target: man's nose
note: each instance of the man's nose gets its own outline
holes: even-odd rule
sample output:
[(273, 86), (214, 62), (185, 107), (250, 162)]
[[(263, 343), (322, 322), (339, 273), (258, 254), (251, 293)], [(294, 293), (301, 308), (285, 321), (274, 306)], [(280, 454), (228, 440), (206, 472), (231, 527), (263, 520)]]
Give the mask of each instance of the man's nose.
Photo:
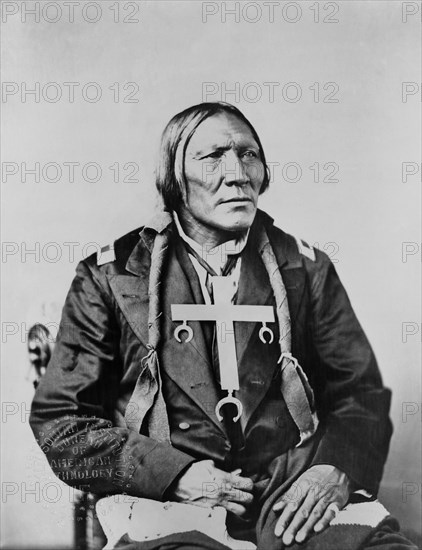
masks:
[(250, 179), (246, 171), (246, 169), (240, 158), (238, 156), (233, 150), (228, 150), (225, 155), (224, 161), (222, 164), (222, 174), (224, 181), (225, 185), (244, 185), (250, 182)]

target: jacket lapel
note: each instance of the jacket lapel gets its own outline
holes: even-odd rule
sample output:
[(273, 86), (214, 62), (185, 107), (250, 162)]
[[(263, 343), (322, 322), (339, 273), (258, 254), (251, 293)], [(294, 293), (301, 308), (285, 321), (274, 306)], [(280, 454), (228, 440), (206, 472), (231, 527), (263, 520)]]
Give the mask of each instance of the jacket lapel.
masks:
[(188, 343), (184, 342), (178, 343), (174, 336), (174, 330), (181, 323), (171, 321), (171, 304), (192, 304), (203, 303), (203, 299), (198, 278), (184, 247), (176, 245), (171, 249), (163, 291), (164, 318), (163, 323), (163, 344), (161, 350), (161, 364), (167, 374), (213, 421), (224, 433), (224, 428), (215, 415), (215, 407), (220, 398), (219, 391), (213, 372), (209, 356), (209, 350), (205, 339), (201, 322), (192, 322), (188, 320), (188, 325), (193, 329), (193, 339)]
[(119, 307), (135, 334), (146, 348), (148, 341), (148, 329), (147, 325), (149, 304), (148, 291), (150, 259), (150, 254), (144, 242), (141, 238), (132, 251), (125, 266), (125, 274), (121, 274), (111, 273), (107, 275), (109, 283)]
[(148, 322), (149, 300), (148, 293), (151, 253), (156, 233), (166, 230), (172, 224), (172, 216), (167, 212), (159, 210), (144, 227), (140, 234), (140, 239), (131, 252), (125, 266), (125, 272), (133, 275), (111, 273), (107, 275), (111, 289), (120, 308), (132, 329), (143, 345), (147, 348), (148, 340)]
[[(248, 243), (242, 255), (242, 260), (236, 305), (272, 305), (272, 300), (273, 296), (266, 271), (262, 261), (257, 252)], [(247, 322), (235, 322), (235, 332), (237, 359), (239, 364), (240, 363), (251, 338), (252, 334), (257, 327), (257, 323)]]
[[(259, 224), (264, 223), (267, 231), (271, 234), (272, 219), (259, 210), (256, 221), (252, 227), (248, 243), (242, 255), (242, 263), (239, 284), (239, 289), (236, 304), (241, 305), (275, 305), (274, 298), (267, 272), (258, 249), (258, 234)], [(300, 260), (298, 259), (297, 250), (289, 243), (288, 238), (281, 238), (278, 234), (273, 242), (270, 235), (270, 240), (286, 289), (291, 321), (294, 324), (302, 299), (305, 286), (305, 271)], [(237, 354), (238, 362), (241, 361), (253, 332), (260, 326), (256, 323), (236, 323), (235, 330), (237, 346)]]
[(286, 288), (289, 311), (291, 322), (292, 344), (292, 353), (296, 356), (298, 348), (300, 348), (301, 336), (298, 331), (299, 327), (303, 328), (303, 323), (301, 320), (300, 313), (303, 309), (305, 294), (305, 290), (307, 286), (307, 278), (306, 271), (296, 245), (294, 238), (279, 230), (274, 233), (274, 239), (271, 243), (280, 268), (283, 281)]
[(144, 347), (147, 347), (148, 339), (148, 311), (149, 307), (148, 292), (148, 281), (139, 276), (127, 275), (109, 275), (108, 280), (116, 300), (121, 310), (132, 329)]
[[(259, 336), (260, 323), (248, 322), (235, 322), (235, 329), (236, 347), (240, 386), (238, 396), (245, 408), (241, 420), (242, 426), (244, 430), (255, 409), (268, 391), (277, 363), (279, 352), (277, 322), (268, 325), (274, 332), (274, 343), (265, 345), (260, 341)], [(273, 294), (265, 268), (257, 250), (247, 244), (242, 257), (242, 261), (237, 304), (242, 306), (253, 305), (266, 305), (271, 307), (275, 306)]]
[[(240, 383), (240, 388), (239, 396), (244, 406), (244, 413), (241, 424), (245, 428), (254, 411), (265, 396), (274, 378), (280, 357), (278, 319), (268, 327), (273, 330), (274, 340), (272, 344), (263, 344), (259, 338), (260, 323), (235, 323), (236, 346)], [(275, 307), (275, 300), (267, 272), (257, 248), (254, 232), (242, 256), (242, 261), (237, 305), (269, 305)], [(296, 332), (296, 321), (303, 298), (306, 281), (305, 271), (294, 249), (289, 249), (288, 244), (284, 239), (279, 242), (271, 242), (287, 293), (292, 333), (292, 349), (295, 350)]]
[(296, 351), (299, 346), (298, 331), (299, 325), (301, 326), (304, 324), (299, 322), (299, 318), (301, 309), (304, 299), (306, 284), (306, 272), (303, 266), (299, 267), (286, 265), (284, 269), (280, 270), (286, 290), (291, 320), (292, 350), (293, 355), (297, 358)]

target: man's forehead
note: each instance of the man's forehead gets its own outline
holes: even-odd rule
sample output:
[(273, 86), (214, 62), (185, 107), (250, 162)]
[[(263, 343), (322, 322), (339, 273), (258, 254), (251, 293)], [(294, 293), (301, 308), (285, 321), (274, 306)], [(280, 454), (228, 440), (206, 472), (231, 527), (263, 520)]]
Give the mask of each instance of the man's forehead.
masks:
[(231, 142), (256, 144), (252, 131), (247, 124), (234, 115), (223, 113), (219, 113), (204, 120), (196, 129), (189, 142), (188, 149), (193, 149), (199, 147), (221, 147), (230, 144)]

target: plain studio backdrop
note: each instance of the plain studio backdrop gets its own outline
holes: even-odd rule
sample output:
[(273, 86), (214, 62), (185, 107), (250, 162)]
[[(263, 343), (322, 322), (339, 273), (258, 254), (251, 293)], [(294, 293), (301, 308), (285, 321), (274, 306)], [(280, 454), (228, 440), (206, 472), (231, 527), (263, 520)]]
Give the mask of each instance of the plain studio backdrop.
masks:
[(30, 323), (42, 319), (55, 327), (78, 260), (142, 224), (150, 216), (154, 202), (154, 166), (160, 133), (172, 114), (204, 100), (225, 100), (238, 106), (256, 127), (272, 167), (273, 181), (260, 203), (283, 229), (320, 247), (331, 256), (378, 358), (385, 384), (393, 390), (392, 414), (394, 433), (379, 497), (406, 529), (418, 531), (420, 519), (420, 300), (419, 289), (420, 253), (419, 215), (420, 193), (420, 14), (417, 2), (169, 2), (78, 2), (3, 2), (3, 35), (2, 268), (2, 545), (10, 547), (64, 547), (72, 544), (72, 493), (51, 474), (28, 426), (28, 408), (33, 394), (26, 349), (26, 334)]

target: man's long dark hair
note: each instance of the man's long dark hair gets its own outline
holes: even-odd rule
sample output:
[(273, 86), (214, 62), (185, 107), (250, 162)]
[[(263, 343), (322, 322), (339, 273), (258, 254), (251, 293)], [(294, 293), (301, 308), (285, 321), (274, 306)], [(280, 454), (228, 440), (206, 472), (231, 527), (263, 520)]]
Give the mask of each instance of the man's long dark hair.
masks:
[(259, 147), (260, 157), (265, 169), (264, 180), (259, 193), (263, 193), (269, 187), (269, 171), (260, 139), (254, 127), (244, 115), (233, 105), (222, 102), (206, 102), (191, 107), (175, 115), (168, 123), (162, 135), (156, 174), (156, 186), (163, 200), (165, 208), (170, 211), (177, 211), (183, 200), (184, 193), (186, 189), (186, 180), (184, 170), (184, 164), (186, 148), (192, 136), (200, 124), (207, 118), (221, 113), (225, 113), (236, 117), (248, 126)]

